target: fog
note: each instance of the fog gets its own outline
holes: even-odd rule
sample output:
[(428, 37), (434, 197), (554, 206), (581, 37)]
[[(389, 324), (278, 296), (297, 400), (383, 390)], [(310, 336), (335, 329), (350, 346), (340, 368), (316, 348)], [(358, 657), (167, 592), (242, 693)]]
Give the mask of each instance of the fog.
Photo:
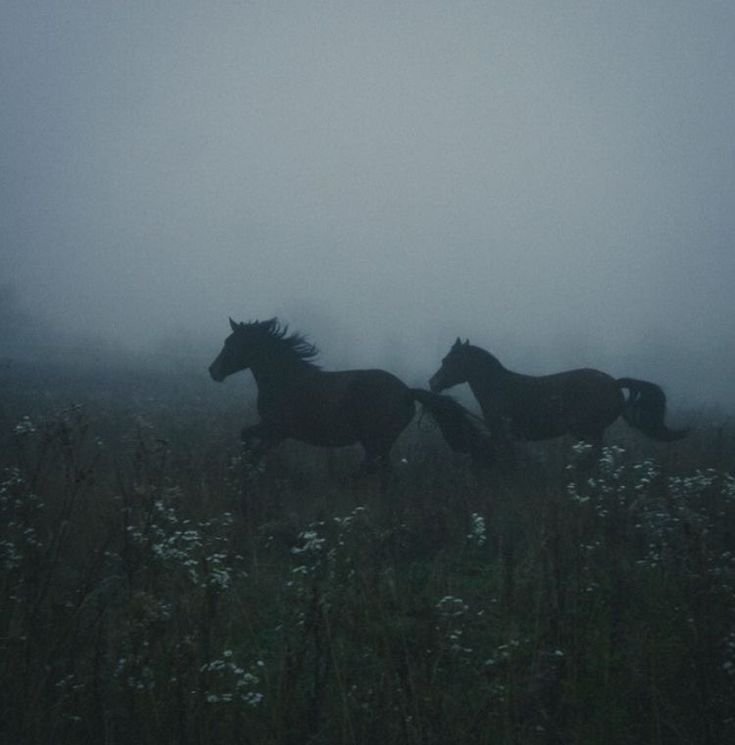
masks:
[(427, 2), (116, 2), (7, 0), (0, 11), (0, 230), (1, 283), (17, 307), (3, 344), (21, 350), (34, 323), (52, 341), (81, 339), (145, 353), (181, 348), (210, 362), (228, 331), (227, 316), (242, 320), (279, 316), (319, 345), (324, 366), (384, 366), (418, 381), (428, 378), (456, 335), (490, 349), (510, 367), (535, 374), (585, 364), (661, 382), (678, 405), (735, 404), (735, 344), (732, 315), (735, 154), (735, 8), (730, 2), (668, 0)]

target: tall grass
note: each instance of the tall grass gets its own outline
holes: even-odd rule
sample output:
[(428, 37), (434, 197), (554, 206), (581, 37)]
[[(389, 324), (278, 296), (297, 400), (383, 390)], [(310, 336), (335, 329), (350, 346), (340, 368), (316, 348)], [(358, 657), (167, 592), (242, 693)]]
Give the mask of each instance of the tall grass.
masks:
[(525, 466), (512, 474), (477, 472), (451, 456), (433, 431), (414, 426), (394, 453), (397, 469), (389, 488), (350, 477), (359, 454), (285, 446), (257, 469), (238, 451), (236, 415), (200, 392), (185, 389), (167, 396), (144, 387), (117, 397), (76, 395), (83, 404), (61, 405), (66, 390), (61, 384), (41, 396), (17, 386), (3, 399), (0, 468), (0, 741), (11, 743), (374, 743), (722, 743), (735, 741), (735, 492), (732, 430), (705, 424), (684, 442), (658, 448), (616, 430), (595, 469), (580, 468), (585, 453), (562, 441), (527, 452)]

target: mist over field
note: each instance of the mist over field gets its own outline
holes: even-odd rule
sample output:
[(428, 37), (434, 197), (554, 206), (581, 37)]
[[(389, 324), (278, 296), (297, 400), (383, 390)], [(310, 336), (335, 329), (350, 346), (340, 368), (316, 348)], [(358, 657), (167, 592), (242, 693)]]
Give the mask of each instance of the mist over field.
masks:
[[(0, 14), (0, 743), (234, 745), (406, 745), (718, 744), (735, 741), (735, 337), (732, 290), (735, 279), (735, 4), (721, 0), (408, 0), (404, 2), (336, 0), (3, 0)], [(462, 345), (436, 370), (457, 336), (491, 352), (510, 370), (537, 375), (594, 366), (619, 380), (584, 370), (540, 380), (509, 374), (472, 346)], [(275, 323), (231, 329), (229, 322), (274, 318), (306, 336), (287, 337)], [(329, 375), (313, 370), (311, 341), (324, 369), (375, 368), (392, 371)]]
[(458, 2), (396, 3), (278, 2), (156, 3), (10, 2), (0, 10), (0, 132), (0, 242), (3, 356), (42, 360), (60, 347), (83, 359), (106, 349), (193, 359), (204, 371), (228, 331), (227, 316), (240, 320), (279, 316), (319, 345), (325, 367), (383, 366), (423, 384), (457, 335), (495, 352), (509, 367), (533, 374), (586, 365), (661, 382), (674, 406), (734, 405), (735, 350), (732, 313), (735, 160), (734, 9), (725, 2)]

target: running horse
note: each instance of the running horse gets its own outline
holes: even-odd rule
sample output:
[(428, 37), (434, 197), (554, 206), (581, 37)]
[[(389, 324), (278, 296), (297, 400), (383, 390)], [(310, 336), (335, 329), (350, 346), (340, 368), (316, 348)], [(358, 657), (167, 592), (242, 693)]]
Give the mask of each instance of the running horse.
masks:
[(330, 447), (361, 444), (365, 452), (364, 470), (367, 474), (390, 469), (389, 454), (395, 441), (415, 415), (415, 402), (422, 404), (436, 422), (445, 439), (454, 451), (470, 454), (477, 462), (489, 462), (493, 451), (482, 421), (449, 397), (424, 390), (410, 388), (391, 373), (377, 369), (334, 371), (323, 371), (312, 361), (319, 351), (299, 333), (289, 334), (288, 327), (273, 319), (239, 324), (230, 319), (231, 333), (225, 340), (223, 349), (209, 367), (210, 377), (219, 382), (241, 370), (251, 369), (258, 389), (257, 407), (260, 422), (242, 430), (242, 439), (257, 459), (289, 437), (312, 445)]
[(507, 444), (512, 439), (532, 441), (551, 439), (568, 433), (593, 445), (592, 456), (598, 455), (601, 449), (604, 430), (620, 416), (629, 424), (653, 440), (669, 442), (684, 437), (687, 431), (669, 429), (664, 422), (666, 405), (666, 396), (659, 386), (651, 382), (629, 378), (616, 379), (596, 369), (575, 369), (543, 376), (524, 375), (507, 369), (488, 351), (457, 339), (430, 380), (430, 389), (437, 393), (466, 381), (481, 408), (486, 423), (493, 434)]

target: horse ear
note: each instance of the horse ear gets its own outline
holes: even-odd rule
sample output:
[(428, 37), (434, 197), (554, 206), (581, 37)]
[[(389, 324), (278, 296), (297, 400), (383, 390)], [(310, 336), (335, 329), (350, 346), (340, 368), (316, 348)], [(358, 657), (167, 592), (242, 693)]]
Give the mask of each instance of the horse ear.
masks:
[(229, 321), (230, 325), (233, 332), (237, 330), (238, 326), (238, 325), (230, 316)]
[(469, 346), (470, 344), (469, 339), (466, 339), (464, 343), (465, 346)]
[(454, 346), (461, 346), (461, 342), (460, 337), (457, 337), (455, 342)]

